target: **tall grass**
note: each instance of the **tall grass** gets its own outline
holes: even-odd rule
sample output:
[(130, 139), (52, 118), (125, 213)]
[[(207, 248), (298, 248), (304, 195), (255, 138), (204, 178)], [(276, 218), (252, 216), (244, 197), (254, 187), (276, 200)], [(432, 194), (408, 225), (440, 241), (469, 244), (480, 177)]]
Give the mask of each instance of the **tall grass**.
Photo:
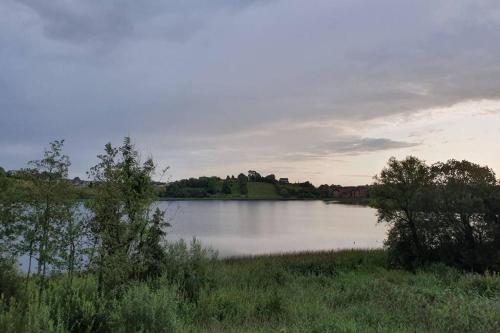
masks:
[(462, 272), (444, 265), (433, 265), (412, 273), (386, 267), (386, 253), (382, 250), (358, 250), (310, 252), (263, 256), (232, 258), (217, 261), (200, 247), (178, 244), (169, 250), (171, 270), (155, 281), (131, 284), (110, 300), (99, 298), (95, 288), (95, 277), (90, 273), (76, 277), (70, 286), (64, 276), (53, 277), (45, 295), (36, 295), (35, 279), (29, 282), (28, 298), (22, 293), (8, 303), (4, 297), (0, 304), (0, 332), (262, 332), (497, 332), (500, 325), (500, 276), (493, 274), (480, 275)]

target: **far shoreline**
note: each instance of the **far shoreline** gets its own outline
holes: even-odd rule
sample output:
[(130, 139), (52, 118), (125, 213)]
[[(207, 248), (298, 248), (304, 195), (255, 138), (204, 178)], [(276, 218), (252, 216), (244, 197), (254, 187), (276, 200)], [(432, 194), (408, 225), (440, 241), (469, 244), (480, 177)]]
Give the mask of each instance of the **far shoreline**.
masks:
[(365, 200), (347, 200), (329, 199), (307, 198), (209, 198), (176, 198), (162, 197), (158, 197), (156, 201), (321, 201), (328, 204), (342, 204), (349, 205), (370, 206), (369, 201)]

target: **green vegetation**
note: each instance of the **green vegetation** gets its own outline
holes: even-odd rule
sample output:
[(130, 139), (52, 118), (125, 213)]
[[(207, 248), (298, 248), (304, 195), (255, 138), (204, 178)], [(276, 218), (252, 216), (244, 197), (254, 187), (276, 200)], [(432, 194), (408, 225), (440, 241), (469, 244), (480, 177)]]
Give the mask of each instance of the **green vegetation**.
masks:
[(171, 199), (213, 199), (222, 200), (226, 199), (237, 200), (272, 200), (303, 199), (344, 200), (347, 202), (359, 203), (368, 201), (368, 186), (360, 187), (365, 190), (361, 195), (354, 190), (358, 187), (352, 187), (353, 190), (341, 193), (337, 190), (343, 187), (336, 185), (322, 185), (317, 188), (309, 182), (297, 183), (290, 183), (276, 180), (276, 178), (273, 174), (263, 177), (257, 171), (250, 170), (247, 175), (240, 173), (238, 177), (228, 176), (224, 179), (217, 177), (204, 177), (184, 179), (167, 184), (164, 191), (159, 192), (160, 197)]
[[(92, 197), (83, 204), (77, 200), (76, 189), (67, 178), (70, 159), (62, 153), (63, 141), (54, 141), (40, 160), (30, 162), (28, 168), (10, 174), (0, 169), (0, 332), (364, 332), (497, 332), (500, 325), (500, 195), (492, 170), (466, 161), (450, 161), (429, 166), (412, 156), (402, 161), (391, 159), (376, 181), (372, 195), (379, 219), (390, 227), (385, 250), (350, 250), (220, 259), (212, 250), (203, 248), (198, 241), (169, 243), (165, 240), (167, 224), (162, 210), (151, 208), (156, 197), (152, 179), (156, 167), (151, 159), (142, 162), (128, 137), (119, 148), (108, 144), (89, 174), (92, 179)], [(178, 186), (178, 191), (210, 191), (211, 195), (232, 195), (234, 190), (244, 197), (309, 196), (320, 190), (309, 184), (277, 184), (274, 175), (263, 177), (251, 170), (247, 176), (229, 177), (222, 181), (212, 177), (186, 180)], [(27, 272), (20, 273), (15, 267), (16, 258), (26, 255), (29, 261)], [(321, 191), (330, 192), (333, 188), (322, 186)]]
[(168, 257), (176, 271), (149, 282), (131, 283), (123, 287), (115, 297), (105, 298), (98, 296), (94, 274), (84, 274), (74, 278), (72, 289), (67, 290), (65, 276), (53, 276), (46, 292), (40, 299), (36, 294), (35, 286), (31, 281), (27, 292), (36, 296), (20, 296), (8, 304), (3, 299), (0, 313), (0, 332), (85, 332), (89, 331), (148, 332), (496, 332), (500, 324), (500, 279), (499, 275), (464, 273), (443, 265), (432, 265), (418, 270), (414, 273), (401, 270), (389, 269), (386, 265), (386, 252), (379, 250), (352, 250), (336, 252), (303, 253), (220, 260), (215, 261), (199, 250), (190, 250), (182, 245), (169, 250)]
[(465, 161), (450, 160), (445, 163), (440, 162), (430, 166), (415, 157), (408, 157), (401, 161), (391, 158), (387, 166), (380, 174), (372, 190), (373, 204), (377, 208), (379, 221), (388, 224), (390, 228), (386, 243), (392, 264), (411, 269), (429, 262), (441, 262), (464, 269), (482, 272), (489, 270), (500, 271), (500, 188), (497, 184), (494, 173), (490, 168)]
[(248, 190), (248, 198), (251, 199), (279, 199), (282, 197), (277, 194), (276, 187), (274, 184), (255, 182), (250, 182), (247, 184)]

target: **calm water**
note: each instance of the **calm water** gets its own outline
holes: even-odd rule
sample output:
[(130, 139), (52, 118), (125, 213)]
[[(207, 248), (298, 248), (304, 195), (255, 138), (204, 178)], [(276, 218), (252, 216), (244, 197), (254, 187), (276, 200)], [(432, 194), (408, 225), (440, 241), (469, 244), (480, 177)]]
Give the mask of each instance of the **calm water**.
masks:
[[(262, 254), (308, 250), (340, 249), (349, 248), (374, 248), (381, 247), (385, 237), (386, 227), (376, 223), (375, 210), (369, 207), (326, 203), (321, 201), (161, 201), (156, 204), (167, 211), (166, 215), (172, 225), (168, 233), (167, 240), (176, 240), (182, 238), (189, 240), (195, 237), (200, 240), (204, 246), (209, 246), (218, 251), (220, 256)], [(24, 256), (18, 259), (22, 270), (27, 270), (28, 257)]]
[(381, 247), (385, 237), (386, 227), (376, 223), (375, 210), (368, 207), (337, 204), (328, 204), (321, 201), (169, 201), (157, 203), (161, 208), (166, 209), (172, 225), (169, 231), (168, 239), (172, 240), (181, 238), (188, 239), (195, 237), (201, 240), (203, 244), (218, 250), (221, 256), (251, 254), (261, 254), (292, 251), (353, 248), (372, 248)]

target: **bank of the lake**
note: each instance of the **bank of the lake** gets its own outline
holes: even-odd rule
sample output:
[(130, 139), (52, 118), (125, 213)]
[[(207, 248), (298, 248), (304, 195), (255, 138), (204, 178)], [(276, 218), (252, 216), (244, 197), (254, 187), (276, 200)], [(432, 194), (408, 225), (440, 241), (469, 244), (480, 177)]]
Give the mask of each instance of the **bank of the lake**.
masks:
[[(64, 275), (50, 278), (49, 287), (41, 299), (28, 299), (29, 306), (24, 305), (22, 297), (18, 298), (19, 305), (11, 304), (11, 308), (0, 306), (0, 332), (70, 332), (65, 328), (57, 324), (57, 320), (68, 317), (75, 330), (92, 327), (92, 331), (135, 332), (294, 332), (299, 333), (316, 332), (497, 332), (500, 325), (500, 276), (488, 274), (484, 275), (466, 273), (441, 265), (435, 265), (412, 272), (388, 268), (386, 252), (380, 249), (307, 252), (221, 259), (208, 261), (196, 256), (184, 263), (184, 256), (171, 258), (176, 264), (171, 266), (178, 278), (163, 278), (150, 282), (136, 282), (124, 287), (113, 300), (97, 296), (94, 274), (89, 272), (73, 278), (71, 302), (67, 303), (66, 281)], [(29, 288), (36, 290), (36, 283), (31, 280)], [(24, 282), (19, 288), (24, 291)]]
[(204, 294), (197, 307), (197, 320), (192, 327), (192, 331), (209, 332), (497, 332), (500, 325), (500, 277), (496, 275), (481, 275), (465, 273), (442, 265), (432, 266), (413, 273), (406, 271), (388, 268), (385, 250), (343, 250), (337, 251), (305, 252), (279, 255), (232, 258), (217, 262), (214, 268), (217, 277), (213, 289)]

